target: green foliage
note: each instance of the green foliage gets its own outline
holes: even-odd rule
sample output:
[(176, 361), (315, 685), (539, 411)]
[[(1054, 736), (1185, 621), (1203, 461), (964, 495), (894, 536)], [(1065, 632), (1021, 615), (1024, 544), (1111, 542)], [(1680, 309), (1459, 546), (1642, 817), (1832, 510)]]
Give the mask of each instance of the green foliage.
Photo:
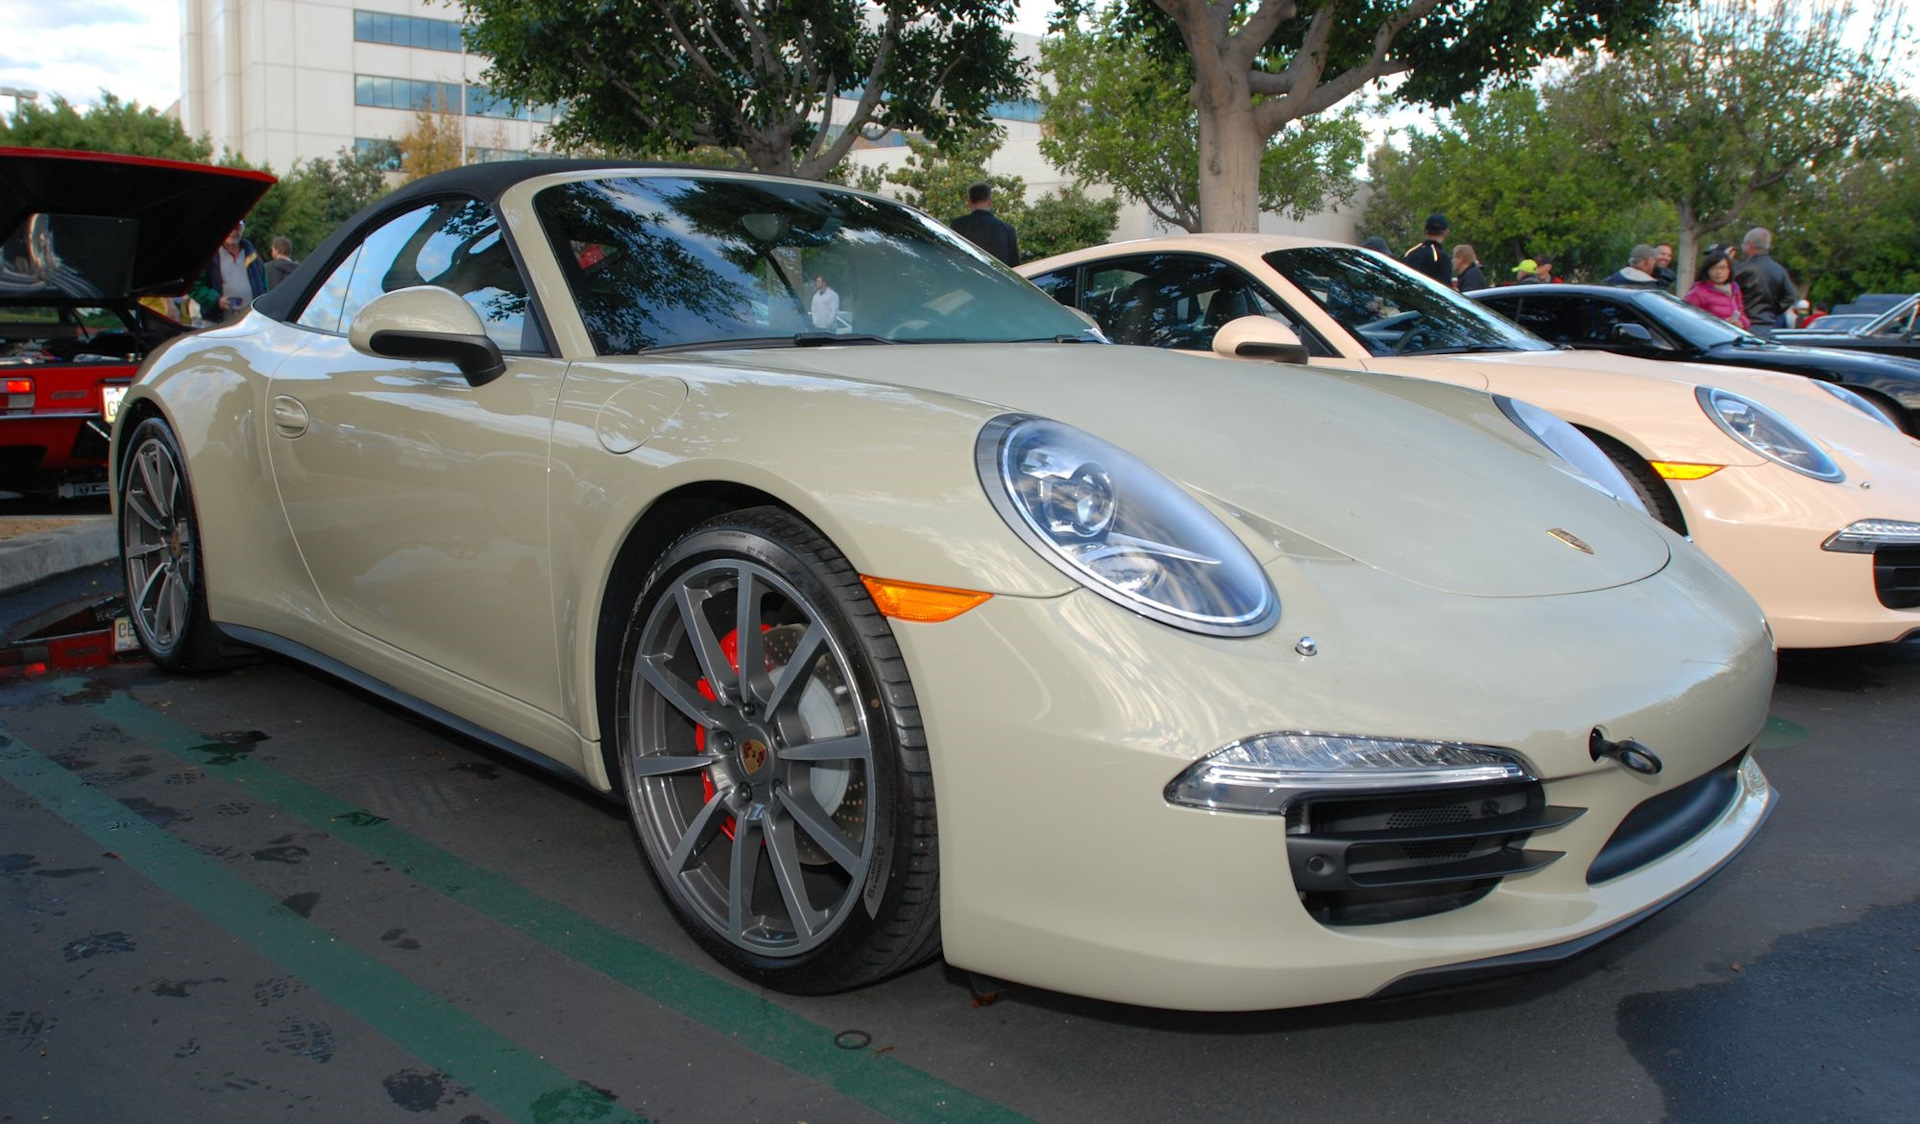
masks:
[[(1111, 7), (1091, 16), (1091, 24), (1066, 23), (1041, 44), (1041, 68), (1050, 81), (1040, 150), (1051, 162), (1073, 173), (1080, 183), (1110, 182), (1124, 198), (1141, 203), (1162, 222), (1191, 231), (1201, 230), (1198, 116), (1188, 93), (1193, 81), (1192, 60), (1185, 54), (1170, 56), (1125, 30), (1123, 9)], [(1295, 120), (1265, 142), (1257, 191), (1261, 210), (1291, 214), (1295, 218), (1349, 202), (1358, 186), (1352, 174), (1363, 154), (1364, 131), (1354, 111)]]
[(1091, 199), (1077, 186), (1069, 186), (1043, 196), (1028, 206), (1015, 224), (1023, 257), (1029, 261), (1104, 243), (1109, 240), (1118, 221), (1120, 202), (1119, 198)]
[(178, 121), (136, 101), (123, 102), (110, 92), (102, 91), (100, 103), (83, 111), (56, 94), (44, 106), (36, 101), (22, 102), (8, 123), (0, 125), (0, 145), (89, 151), (203, 162), (212, 155), (206, 139), (189, 136)]
[(1578, 130), (1527, 86), (1496, 90), (1461, 103), (1447, 121), (1409, 132), (1405, 148), (1386, 147), (1374, 152), (1369, 168), (1374, 190), (1363, 216), (1364, 231), (1383, 235), (1397, 254), (1422, 240), (1425, 216), (1438, 210), (1450, 217), (1452, 241), (1472, 243), (1490, 280), (1510, 278), (1512, 267), (1524, 258), (1552, 257), (1557, 276), (1598, 280), (1621, 266), (1632, 243), (1666, 237), (1673, 226), (1671, 211), (1634, 192), (1611, 162), (1594, 159), (1580, 144)]
[(1899, 31), (1884, 11), (1869, 21), (1864, 42), (1847, 34), (1852, 10), (1826, 2), (1810, 7), (1777, 0), (1764, 5), (1745, 0), (1709, 0), (1670, 17), (1645, 43), (1611, 56), (1592, 55), (1579, 61), (1557, 97), (1593, 152), (1617, 167), (1633, 187), (1676, 208), (1681, 258), (1676, 264), (1684, 284), (1692, 278), (1694, 248), (1712, 233), (1742, 231), (1758, 217), (1751, 212), (1770, 193), (1777, 197), (1870, 154), (1861, 144), (1886, 136), (1899, 102), (1891, 68)]
[[(360, 153), (343, 147), (334, 158), (296, 162), (248, 216), (248, 237), (264, 255), (273, 236), (285, 235), (292, 241), (294, 259), (304, 258), (340, 224), (386, 192), (386, 153)], [(221, 163), (245, 167), (245, 161), (230, 155)]]
[(885, 181), (905, 189), (895, 194), (905, 202), (947, 222), (967, 211), (967, 189), (974, 183), (984, 181), (992, 185), (995, 214), (1018, 227), (1017, 217), (1025, 208), (1025, 185), (1022, 177), (987, 174), (986, 164), (1003, 140), (998, 129), (984, 129), (951, 141), (944, 149), (916, 138), (908, 138), (909, 156), (903, 166), (887, 171)]
[(1865, 292), (1920, 292), (1920, 101), (1908, 99), (1898, 106), (1885, 137), (1885, 154), (1860, 160), (1830, 174), (1805, 177), (1787, 192), (1783, 212), (1775, 230), (1777, 250), (1810, 301), (1830, 305)]
[[(566, 104), (567, 111), (548, 136), (559, 147), (676, 154), (706, 147), (726, 151), (739, 166), (818, 179), (840, 162), (860, 132), (910, 129), (938, 144), (987, 123), (992, 102), (1023, 95), (1022, 68), (1002, 27), (1011, 19), (1011, 0), (837, 0), (781, 0), (749, 6), (717, 0), (658, 0), (648, 5), (605, 0), (467, 0), (468, 43), (493, 58), (485, 79), (496, 93), (523, 103)], [(859, 99), (850, 119), (828, 129), (834, 95), (844, 92)]]

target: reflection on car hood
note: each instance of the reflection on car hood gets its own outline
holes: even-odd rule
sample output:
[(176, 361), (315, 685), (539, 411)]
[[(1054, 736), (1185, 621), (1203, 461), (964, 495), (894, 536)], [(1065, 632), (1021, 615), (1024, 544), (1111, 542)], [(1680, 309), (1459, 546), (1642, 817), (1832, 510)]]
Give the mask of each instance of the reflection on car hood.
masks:
[[(1299, 549), (1293, 535), (1428, 588), (1479, 596), (1534, 596), (1600, 589), (1639, 580), (1663, 568), (1669, 557), (1667, 540), (1654, 524), (1566, 474), (1502, 414), (1488, 395), (1435, 383), (1340, 371), (1217, 360), (1135, 348), (1080, 345), (920, 345), (712, 355), (714, 362), (868, 380), (948, 394), (1074, 424), (1120, 445), (1192, 489), (1250, 517), (1242, 522), (1286, 552)], [(1557, 529), (1591, 548), (1590, 554), (1551, 533)]]
[[(0, 147), (0, 240), (12, 239), (32, 215), (77, 216), (134, 224), (127, 242), (132, 261), (118, 261), (109, 285), (76, 280), (72, 286), (89, 290), (70, 295), (98, 299), (181, 292), (203, 270), (222, 240), (276, 181), (272, 175), (261, 172), (166, 160), (86, 152)], [(56, 251), (30, 273), (59, 276), (63, 267)], [(56, 282), (40, 300), (63, 291)]]

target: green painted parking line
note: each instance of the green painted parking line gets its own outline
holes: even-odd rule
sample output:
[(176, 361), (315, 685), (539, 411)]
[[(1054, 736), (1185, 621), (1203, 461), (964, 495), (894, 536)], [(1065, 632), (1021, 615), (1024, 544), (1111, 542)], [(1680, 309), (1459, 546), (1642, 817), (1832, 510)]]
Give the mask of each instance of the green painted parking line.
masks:
[(58, 688), (144, 743), (214, 770), (281, 809), (331, 833), (337, 839), (382, 860), (418, 882), (722, 1034), (761, 1055), (903, 1124), (1019, 1124), (1025, 1117), (886, 1055), (835, 1047), (834, 1032), (745, 989), (705, 973), (439, 847), (253, 758), (249, 748), (211, 739), (120, 692), (101, 695), (97, 686), (67, 679)]
[(553, 1124), (578, 1120), (643, 1122), (602, 1093), (522, 1050), (517, 1044), (386, 966), (340, 942), (241, 877), (198, 852), (17, 739), (0, 732), (0, 777), (113, 853), (143, 876), (423, 1061), (522, 1124)]
[(1806, 727), (1789, 720), (1770, 716), (1755, 744), (1757, 750), (1767, 750), (1788, 748), (1806, 742), (1812, 735)]

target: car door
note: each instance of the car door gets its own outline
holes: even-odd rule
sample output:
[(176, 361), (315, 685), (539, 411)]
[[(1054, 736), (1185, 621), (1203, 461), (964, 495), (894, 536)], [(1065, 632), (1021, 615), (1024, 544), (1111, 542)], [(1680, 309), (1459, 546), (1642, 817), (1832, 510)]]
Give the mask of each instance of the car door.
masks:
[[(352, 630), (467, 680), (560, 715), (546, 513), (546, 481), (551, 420), (566, 364), (547, 355), (525, 282), (486, 203), (450, 197), (405, 211), (375, 229), (336, 266), (296, 319), (309, 338), (270, 380), (270, 459), (289, 525), (327, 609)], [(386, 291), (418, 284), (438, 284), (466, 298), (509, 361), (505, 375), (476, 388), (450, 363), (380, 358), (354, 351), (345, 334), (357, 311)]]

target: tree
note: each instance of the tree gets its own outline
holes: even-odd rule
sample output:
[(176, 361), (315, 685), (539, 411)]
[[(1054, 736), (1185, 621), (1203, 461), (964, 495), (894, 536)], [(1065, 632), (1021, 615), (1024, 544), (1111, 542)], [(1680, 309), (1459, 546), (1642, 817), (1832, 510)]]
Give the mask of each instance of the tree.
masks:
[(122, 102), (115, 94), (102, 90), (100, 103), (83, 111), (56, 93), (45, 107), (33, 100), (21, 104), (9, 123), (0, 125), (0, 144), (19, 147), (38, 147), (90, 151), (203, 162), (212, 155), (208, 141), (188, 135), (179, 122), (135, 101)]
[(409, 183), (428, 175), (462, 166), (467, 161), (463, 119), (442, 104), (430, 109), (417, 109), (413, 129), (395, 141), (401, 160), (402, 182)]
[[(561, 147), (591, 146), (610, 152), (681, 152), (707, 146), (728, 151), (740, 167), (818, 179), (839, 163), (858, 136), (913, 130), (937, 145), (989, 122), (992, 103), (1024, 96), (1023, 71), (1001, 26), (1011, 19), (1011, 0), (809, 0), (767, 0), (754, 4), (722, 0), (467, 0), (468, 43), (494, 59), (485, 78), (494, 92), (520, 103), (566, 104), (567, 111), (548, 136)], [(836, 97), (852, 99), (851, 112), (836, 115)]]
[[(1110, 182), (1123, 197), (1142, 204), (1163, 223), (1195, 232), (1201, 229), (1198, 117), (1188, 94), (1194, 81), (1190, 57), (1170, 57), (1126, 32), (1118, 7), (1109, 7), (1091, 16), (1091, 25), (1069, 20), (1041, 44), (1042, 70), (1050, 81), (1041, 150), (1051, 162), (1074, 173), (1081, 183)], [(1364, 132), (1353, 111), (1329, 118), (1297, 120), (1266, 145), (1259, 164), (1258, 203), (1260, 210), (1290, 213), (1296, 218), (1350, 201), (1357, 185), (1351, 174), (1363, 154)]]
[(1909, 99), (1897, 106), (1884, 153), (1867, 156), (1826, 174), (1798, 177), (1785, 193), (1784, 206), (1775, 231), (1777, 242), (1788, 248), (1789, 263), (1808, 300), (1826, 304), (1848, 300), (1863, 292), (1920, 291), (1920, 101)]
[(1861, 142), (1885, 135), (1899, 101), (1890, 70), (1897, 30), (1887, 8), (1869, 17), (1866, 41), (1851, 46), (1845, 34), (1852, 9), (1828, 3), (1810, 9), (1781, 0), (1759, 6), (1747, 0), (1711, 0), (1667, 19), (1646, 43), (1613, 56), (1592, 55), (1579, 61), (1562, 95), (1593, 149), (1617, 164), (1636, 188), (1675, 207), (1678, 224), (1678, 270), (1683, 288), (1692, 281), (1697, 247), (1707, 234), (1747, 222), (1750, 207), (1762, 193), (1798, 180), (1813, 181), (1860, 154)]
[[(1404, 75), (1395, 95), (1411, 104), (1446, 106), (1495, 79), (1526, 73), (1540, 61), (1597, 42), (1620, 43), (1649, 28), (1666, 0), (1112, 0), (1127, 5), (1123, 24), (1166, 55), (1187, 54), (1194, 74), (1188, 94), (1198, 116), (1200, 209), (1205, 230), (1255, 231), (1264, 143), (1288, 124), (1335, 107), (1376, 79)], [(1072, 0), (1062, 16), (1072, 18), (1098, 0)]]
[(1079, 186), (1069, 186), (1043, 196), (1028, 206), (1015, 224), (1023, 256), (1030, 261), (1104, 243), (1109, 240), (1118, 221), (1120, 202), (1118, 198), (1091, 199)]
[(388, 190), (386, 179), (388, 154), (377, 151), (360, 152), (343, 147), (335, 157), (296, 162), (247, 216), (252, 240), (264, 252), (271, 237), (283, 235), (291, 239), (295, 259), (309, 255), (340, 224)]
[(1583, 147), (1580, 126), (1532, 87), (1513, 87), (1470, 98), (1430, 130), (1410, 129), (1404, 147), (1384, 146), (1370, 160), (1371, 195), (1362, 221), (1367, 232), (1384, 235), (1397, 252), (1421, 240), (1425, 215), (1438, 210), (1449, 217), (1454, 239), (1473, 243), (1491, 277), (1507, 277), (1519, 261), (1551, 254), (1561, 275), (1600, 277), (1621, 266), (1632, 243), (1652, 240), (1673, 227), (1671, 208), (1654, 202), (1650, 212), (1643, 194), (1633, 191), (1616, 165)]

